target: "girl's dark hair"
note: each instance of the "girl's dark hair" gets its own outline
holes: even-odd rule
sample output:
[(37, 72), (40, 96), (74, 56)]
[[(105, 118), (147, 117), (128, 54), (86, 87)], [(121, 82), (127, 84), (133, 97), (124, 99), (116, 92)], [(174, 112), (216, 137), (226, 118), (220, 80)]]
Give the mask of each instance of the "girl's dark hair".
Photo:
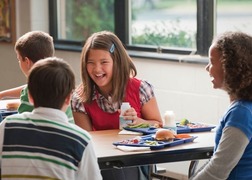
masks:
[(73, 72), (70, 66), (66, 62), (61, 59), (54, 57), (51, 57), (41, 60), (34, 64), (32, 68), (28, 77), (28, 90), (34, 101), (34, 107), (46, 107), (58, 109), (61, 109), (67, 96), (71, 94), (75, 87), (75, 77)]
[(220, 52), (222, 56), (221, 60), (223, 65), (224, 73), (224, 81), (226, 89), (228, 93), (232, 97), (236, 99), (243, 99), (252, 100), (252, 37), (246, 33), (238, 32), (225, 32), (213, 40), (213, 43)]
[(92, 102), (92, 97), (94, 90), (95, 84), (92, 80), (88, 74), (87, 69), (87, 61), (90, 49), (104, 50), (109, 52), (113, 60), (113, 69), (112, 86), (112, 90), (111, 94), (113, 102), (119, 102), (123, 100), (127, 83), (130, 77), (135, 77), (137, 73), (136, 68), (119, 38), (111, 32), (107, 31), (102, 31), (93, 34), (88, 38), (82, 50), (81, 59), (81, 67), (82, 77), (83, 93), (82, 97), (84, 102)]

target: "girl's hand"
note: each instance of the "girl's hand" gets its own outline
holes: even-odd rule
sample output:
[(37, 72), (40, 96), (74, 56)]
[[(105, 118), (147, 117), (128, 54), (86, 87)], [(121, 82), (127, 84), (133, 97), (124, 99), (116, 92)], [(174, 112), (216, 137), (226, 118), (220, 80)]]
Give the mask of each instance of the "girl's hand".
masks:
[[(131, 108), (125, 111), (123, 115), (124, 120), (132, 120), (132, 123), (129, 123), (129, 125), (137, 125), (142, 123), (147, 124), (148, 124), (152, 125), (153, 124), (145, 120), (138, 117), (137, 118), (137, 113), (134, 108), (131, 107)], [(119, 112), (120, 114), (120, 109)]]
[(131, 125), (137, 125), (142, 123), (146, 123), (149, 124), (149, 123), (142, 119), (138, 117), (137, 118), (137, 113), (134, 108), (129, 108), (131, 109), (126, 110), (124, 114), (123, 115), (124, 120), (132, 120), (132, 123), (128, 124)]
[(134, 108), (129, 108), (131, 109), (126, 110), (123, 115), (123, 118), (126, 120), (132, 120), (133, 122), (132, 123), (134, 124), (138, 117), (137, 118), (137, 114)]

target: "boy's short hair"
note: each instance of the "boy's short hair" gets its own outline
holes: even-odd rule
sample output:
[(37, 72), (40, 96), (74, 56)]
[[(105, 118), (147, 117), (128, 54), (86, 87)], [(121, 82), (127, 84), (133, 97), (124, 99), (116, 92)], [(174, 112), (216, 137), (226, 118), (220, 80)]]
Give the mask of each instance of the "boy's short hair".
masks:
[(75, 87), (75, 77), (70, 65), (63, 60), (55, 57), (48, 57), (50, 58), (43, 59), (34, 64), (32, 68), (28, 77), (28, 90), (33, 99), (34, 107), (45, 107), (57, 109), (61, 109), (63, 105), (65, 100), (69, 94), (71, 94)]
[(33, 63), (37, 62), (38, 60), (53, 56), (54, 54), (54, 49), (53, 38), (47, 33), (40, 31), (32, 31), (25, 34), (18, 39), (15, 44), (15, 50), (18, 51), (22, 58), (23, 59), (26, 57), (30, 59)]

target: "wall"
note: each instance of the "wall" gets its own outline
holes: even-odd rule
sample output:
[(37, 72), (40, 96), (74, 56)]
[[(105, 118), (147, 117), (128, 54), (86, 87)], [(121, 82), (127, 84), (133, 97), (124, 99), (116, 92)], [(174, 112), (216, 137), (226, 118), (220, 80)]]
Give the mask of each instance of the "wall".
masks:
[[(135, 58), (133, 59), (138, 71), (138, 77), (148, 80), (154, 86), (160, 110), (163, 115), (166, 110), (173, 110), (177, 116), (177, 119), (187, 118), (193, 121), (198, 121), (216, 124), (220, 116), (228, 105), (228, 99), (226, 94), (222, 91), (212, 89), (211, 79), (205, 69), (205, 65), (199, 64), (184, 63), (165, 61), (139, 59)], [(80, 53), (77, 53), (65, 51), (56, 51), (56, 56), (63, 58), (70, 63), (75, 70), (77, 81), (80, 82)]]
[[(199, 64), (172, 62), (168, 61), (139, 59), (133, 58), (134, 62), (138, 70), (138, 77), (145, 79), (152, 83), (154, 87), (160, 110), (162, 114), (167, 110), (174, 110), (178, 121), (182, 118), (187, 118), (192, 121), (196, 121), (217, 124), (219, 118), (227, 107), (229, 102), (226, 94), (219, 90), (213, 90), (208, 73), (205, 70), (205, 65)], [(17, 37), (31, 30), (43, 30), (48, 32), (48, 1), (32, 0), (27, 0), (25, 1), (16, 1), (17, 29)], [(0, 70), (0, 90), (2, 90), (24, 84), (26, 82), (25, 78), (19, 68), (14, 50), (13, 44), (0, 44), (0, 59), (1, 63)], [(80, 82), (80, 53), (65, 51), (56, 51), (56, 56), (61, 57), (71, 64), (74, 70), (78, 82)], [(187, 163), (184, 168), (179, 167), (180, 171), (186, 174)], [(171, 167), (177, 167), (173, 165)]]

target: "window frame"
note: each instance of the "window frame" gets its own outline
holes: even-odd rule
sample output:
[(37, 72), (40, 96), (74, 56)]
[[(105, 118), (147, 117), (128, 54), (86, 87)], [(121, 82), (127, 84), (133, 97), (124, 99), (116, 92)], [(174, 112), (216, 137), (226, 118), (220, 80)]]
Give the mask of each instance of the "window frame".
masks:
[[(207, 61), (204, 57), (208, 55), (208, 50), (210, 46), (215, 33), (216, 15), (216, 0), (197, 0), (197, 16), (196, 21), (197, 21), (196, 44), (196, 50), (187, 49), (183, 48), (165, 48), (161, 49), (142, 46), (138, 46), (128, 45), (129, 35), (129, 16), (130, 12), (129, 7), (129, 0), (115, 0), (115, 17), (114, 21), (115, 25), (115, 33), (120, 39), (130, 53), (131, 56), (137, 57), (141, 57), (167, 60), (181, 60), (178, 58), (182, 55), (198, 55), (202, 57), (201, 61), (198, 58), (197, 62), (201, 62), (205, 63)], [(57, 18), (57, 0), (49, 0), (49, 29), (50, 33), (54, 39), (55, 49), (64, 50), (75, 51), (80, 52), (84, 43), (84, 42), (71, 41), (67, 40), (61, 40), (57, 39), (58, 35)], [(149, 55), (145, 53), (143, 53), (148, 51)], [(172, 54), (172, 58), (168, 56)]]

